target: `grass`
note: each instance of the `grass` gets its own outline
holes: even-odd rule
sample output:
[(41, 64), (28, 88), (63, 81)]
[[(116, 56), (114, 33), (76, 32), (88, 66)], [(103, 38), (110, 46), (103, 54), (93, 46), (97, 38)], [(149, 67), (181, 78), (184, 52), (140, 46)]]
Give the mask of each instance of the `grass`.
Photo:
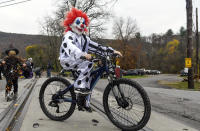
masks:
[(159, 84), (165, 85), (176, 89), (189, 90), (200, 91), (200, 82), (194, 82), (194, 89), (188, 89), (188, 82), (173, 82), (163, 81), (159, 81)]
[(145, 78), (149, 76), (145, 75), (139, 76), (141, 75), (137, 76), (123, 76), (123, 78), (134, 79), (141, 78)]

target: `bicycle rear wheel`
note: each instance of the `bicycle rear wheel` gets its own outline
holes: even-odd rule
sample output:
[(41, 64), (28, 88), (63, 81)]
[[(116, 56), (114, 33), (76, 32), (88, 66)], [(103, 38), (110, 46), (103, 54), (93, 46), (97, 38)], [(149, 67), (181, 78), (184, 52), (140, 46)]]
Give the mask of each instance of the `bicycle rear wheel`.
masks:
[(108, 117), (114, 125), (123, 130), (130, 131), (136, 131), (142, 129), (147, 123), (150, 117), (151, 112), (151, 108), (150, 101), (147, 94), (143, 88), (137, 83), (134, 81), (127, 79), (119, 79), (114, 81), (113, 80), (113, 85), (109, 84), (104, 91), (103, 100), (104, 109)]
[[(39, 96), (39, 100), (41, 108), (45, 115), (49, 118), (56, 121), (61, 121), (65, 120), (70, 117), (73, 113), (75, 109), (76, 105), (76, 103), (68, 102), (64, 102), (56, 103), (52, 102), (52, 97), (59, 91), (64, 89), (70, 85), (69, 81), (66, 80), (66, 79), (59, 77), (53, 77), (51, 78), (50, 78), (44, 82), (40, 90)], [(76, 97), (73, 89), (72, 89), (62, 96), (60, 96), (61, 100), (63, 98), (68, 98), (73, 100), (76, 101)]]

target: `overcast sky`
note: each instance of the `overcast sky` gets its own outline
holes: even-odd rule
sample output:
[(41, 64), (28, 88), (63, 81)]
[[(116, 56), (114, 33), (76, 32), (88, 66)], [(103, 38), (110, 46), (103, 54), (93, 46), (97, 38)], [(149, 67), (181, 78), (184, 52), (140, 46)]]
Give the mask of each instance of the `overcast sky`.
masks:
[[(121, 17), (127, 18), (125, 17), (131, 17), (136, 20), (142, 35), (149, 35), (153, 33), (164, 33), (171, 28), (175, 33), (178, 32), (179, 28), (182, 26), (186, 27), (186, 4), (185, 0), (118, 0), (115, 6), (112, 10), (116, 16)], [(12, 6), (4, 7), (0, 7), (0, 26), (0, 31), (7, 32), (15, 33), (34, 34), (39, 34), (40, 30), (39, 21), (43, 21), (42, 20), (47, 14), (51, 16), (56, 9), (55, 5), (57, 0), (33, 0), (28, 2)], [(110, 37), (112, 36), (112, 24), (113, 20), (110, 20), (107, 25), (108, 30), (107, 32), (107, 36)], [(200, 13), (200, 0), (193, 0), (194, 10), (197, 6), (199, 9), (199, 15)], [(0, 6), (6, 5), (1, 3), (2, 2), (10, 0), (0, 0), (0, 4)], [(17, 2), (22, 0), (14, 0)]]

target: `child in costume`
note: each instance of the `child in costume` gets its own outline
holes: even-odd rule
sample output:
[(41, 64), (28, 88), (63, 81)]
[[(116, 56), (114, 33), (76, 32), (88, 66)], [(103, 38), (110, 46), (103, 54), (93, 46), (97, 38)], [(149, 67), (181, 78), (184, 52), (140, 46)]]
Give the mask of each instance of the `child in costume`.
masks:
[(25, 67), (27, 65), (23, 64), (24, 60), (16, 56), (19, 52), (17, 49), (13, 48), (9, 49), (4, 52), (9, 56), (7, 56), (3, 59), (2, 64), (3, 73), (6, 78), (7, 83), (6, 86), (6, 97), (8, 97), (10, 96), (7, 96), (9, 91), (11, 91), (12, 85), (14, 88), (14, 98), (17, 98), (18, 94), (18, 78), (20, 74), (20, 66), (24, 65), (23, 66)]
[[(94, 42), (87, 36), (83, 33), (87, 32), (87, 28), (89, 24), (89, 19), (87, 15), (80, 10), (76, 9), (77, 8), (72, 8), (70, 12), (67, 13), (66, 18), (64, 21), (64, 27), (66, 28), (62, 43), (60, 49), (60, 62), (63, 68), (67, 70), (72, 69), (77, 70), (79, 74), (79, 75), (74, 84), (75, 90), (76, 93), (86, 95), (91, 93), (89, 89), (90, 89), (90, 85), (91, 79), (90, 74), (93, 67), (93, 62), (90, 62), (91, 56), (88, 52), (95, 52), (98, 50), (105, 52), (114, 53), (121, 55), (121, 53), (117, 51), (116, 51), (110, 47), (106, 48), (95, 42)], [(90, 108), (89, 105), (89, 101), (87, 101), (84, 108)], [(87, 60), (83, 60), (79, 58), (84, 55)]]

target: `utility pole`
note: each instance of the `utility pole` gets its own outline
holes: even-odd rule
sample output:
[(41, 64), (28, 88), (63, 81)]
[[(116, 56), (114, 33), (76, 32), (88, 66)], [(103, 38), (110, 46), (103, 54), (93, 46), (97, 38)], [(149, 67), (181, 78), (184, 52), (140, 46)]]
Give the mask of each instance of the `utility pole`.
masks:
[[(192, 21), (193, 23), (192, 18), (192, 0), (186, 0), (186, 4), (187, 16), (187, 58), (191, 58), (191, 61), (193, 61), (192, 58), (193, 52), (192, 37)], [(188, 69), (188, 88), (190, 89), (194, 89), (194, 85), (193, 70), (192, 64), (191, 67), (191, 68)]]
[(197, 80), (199, 80), (199, 40), (198, 27), (198, 8), (196, 8), (196, 68)]

